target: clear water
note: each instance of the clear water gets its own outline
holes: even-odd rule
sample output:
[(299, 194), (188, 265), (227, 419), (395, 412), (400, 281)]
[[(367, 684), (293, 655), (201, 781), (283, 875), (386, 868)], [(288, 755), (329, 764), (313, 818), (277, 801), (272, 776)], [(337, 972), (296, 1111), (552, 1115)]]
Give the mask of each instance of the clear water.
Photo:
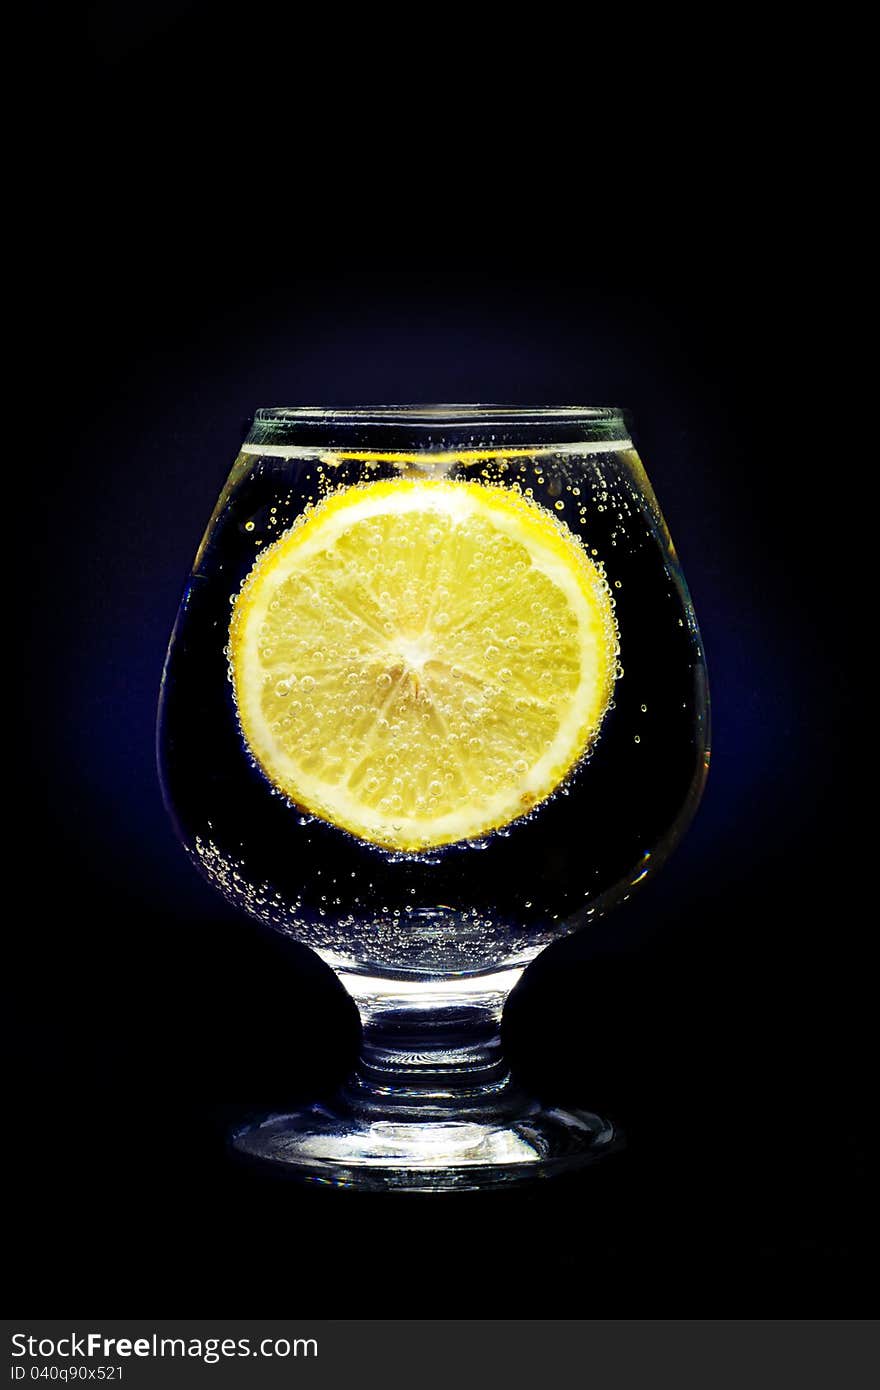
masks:
[(549, 800), (522, 819), (483, 838), (417, 855), (400, 855), (372, 846), (286, 802), (252, 762), (240, 731), (228, 673), (227, 641), (232, 602), (261, 549), (281, 535), (306, 508), (337, 488), (413, 470), (401, 461), (366, 461), (289, 448), (240, 455), (215, 512), (189, 579), (168, 653), (160, 707), (159, 750), (165, 795), (186, 849), (201, 872), (237, 907), (313, 948), (336, 967), (377, 975), (463, 975), (526, 962), (548, 943), (588, 922), (647, 876), (674, 843), (699, 795), (707, 759), (706, 683), (701, 646), (689, 598), (656, 502), (634, 449), (606, 444), (501, 456), (426, 458), (419, 468), (431, 474), (520, 488), (567, 525), (608, 578), (619, 630), (620, 664), (613, 699), (591, 753)]

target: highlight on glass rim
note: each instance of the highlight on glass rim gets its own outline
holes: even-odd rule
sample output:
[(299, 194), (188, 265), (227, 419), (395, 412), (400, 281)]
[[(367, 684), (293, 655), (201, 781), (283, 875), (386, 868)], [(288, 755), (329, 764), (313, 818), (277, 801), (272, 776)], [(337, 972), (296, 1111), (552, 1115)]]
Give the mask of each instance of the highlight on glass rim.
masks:
[(545, 1106), (519, 1089), (502, 1058), (498, 1029), (507, 994), (542, 948), (594, 922), (660, 866), (694, 814), (709, 763), (708, 695), (702, 646), (686, 583), (623, 411), (612, 407), (435, 406), (258, 410), (195, 557), (168, 651), (160, 701), (158, 744), (164, 797), (187, 855), (213, 886), (246, 914), (310, 947), (335, 971), (359, 1007), (364, 1041), (357, 1070), (332, 1098), (246, 1126), (234, 1138), (239, 1151), (310, 1181), (348, 1187), (433, 1191), (498, 1187), (577, 1168), (613, 1151), (620, 1139), (611, 1121), (590, 1111)]

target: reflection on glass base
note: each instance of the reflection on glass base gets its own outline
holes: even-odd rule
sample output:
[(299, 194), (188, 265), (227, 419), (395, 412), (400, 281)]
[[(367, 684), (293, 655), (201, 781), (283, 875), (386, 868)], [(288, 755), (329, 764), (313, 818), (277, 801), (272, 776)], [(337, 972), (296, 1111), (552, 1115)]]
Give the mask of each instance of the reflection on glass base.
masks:
[(548, 1108), (527, 1100), (516, 1117), (405, 1120), (359, 1116), (343, 1102), (336, 1109), (319, 1104), (244, 1127), (233, 1136), (234, 1147), (243, 1154), (284, 1166), (291, 1175), (305, 1181), (342, 1188), (431, 1192), (498, 1188), (572, 1171), (621, 1147), (620, 1135), (608, 1121), (588, 1111)]

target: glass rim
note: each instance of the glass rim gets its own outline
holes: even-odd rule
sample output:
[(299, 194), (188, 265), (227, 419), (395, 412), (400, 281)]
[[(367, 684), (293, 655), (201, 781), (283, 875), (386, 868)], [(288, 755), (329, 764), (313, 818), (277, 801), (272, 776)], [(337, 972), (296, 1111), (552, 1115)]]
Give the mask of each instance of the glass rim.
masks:
[(572, 405), (556, 406), (527, 406), (490, 403), (428, 403), (343, 407), (302, 406), (290, 407), (261, 407), (254, 412), (254, 421), (267, 424), (328, 422), (337, 425), (397, 424), (411, 426), (424, 425), (434, 429), (445, 424), (457, 427), (492, 423), (522, 425), (530, 423), (626, 423), (626, 411), (621, 407)]

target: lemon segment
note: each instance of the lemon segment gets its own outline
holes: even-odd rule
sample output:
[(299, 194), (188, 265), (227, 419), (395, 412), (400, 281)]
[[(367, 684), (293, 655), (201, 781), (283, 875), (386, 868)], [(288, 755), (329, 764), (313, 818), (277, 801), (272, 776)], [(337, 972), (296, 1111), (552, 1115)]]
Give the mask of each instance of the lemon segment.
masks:
[(481, 836), (514, 820), (548, 797), (593, 744), (610, 700), (618, 651), (613, 607), (606, 579), (565, 526), (517, 491), (462, 481), (400, 478), (359, 485), (334, 493), (310, 510), (258, 558), (235, 600), (230, 631), (230, 667), (241, 729), (252, 756), (272, 784), (299, 807), (377, 846), (410, 853)]

